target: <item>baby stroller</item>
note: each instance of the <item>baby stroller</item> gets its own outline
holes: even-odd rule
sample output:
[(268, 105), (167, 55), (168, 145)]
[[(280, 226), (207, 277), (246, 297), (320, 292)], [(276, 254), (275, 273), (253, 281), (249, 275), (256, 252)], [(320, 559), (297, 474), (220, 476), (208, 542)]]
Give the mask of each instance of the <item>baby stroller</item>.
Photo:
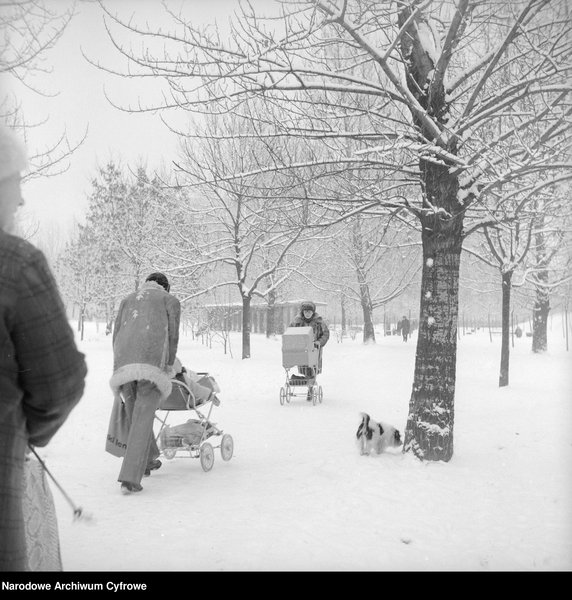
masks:
[[(196, 383), (213, 390), (207, 400), (199, 400), (192, 391), (184, 372), (180, 372), (172, 380), (172, 392), (159, 406), (158, 411), (164, 411), (164, 418), (156, 414), (155, 418), (161, 423), (156, 439), (162, 456), (169, 460), (175, 457), (178, 452), (188, 452), (189, 458), (199, 458), (202, 467), (205, 472), (212, 470), (214, 462), (214, 448), (220, 448), (221, 456), (224, 461), (228, 461), (232, 458), (234, 446), (232, 436), (226, 434), (213, 423), (210, 418), (214, 405), (219, 405), (220, 401), (215, 394), (221, 391), (214, 378), (207, 373), (197, 373), (198, 378)], [(182, 424), (171, 426), (166, 424), (171, 411), (183, 411), (193, 411), (196, 417), (188, 420)], [(208, 404), (208, 412), (206, 416), (199, 409), (205, 410)], [(214, 437), (217, 443), (213, 442)]]
[[(282, 337), (282, 364), (286, 372), (286, 383), (280, 390), (280, 404), (289, 403), (291, 398), (295, 396), (303, 396), (314, 405), (323, 401), (323, 391), (321, 386), (317, 384), (317, 376), (321, 371), (321, 348), (316, 348), (314, 344), (313, 331), (311, 327), (288, 327)], [(289, 374), (291, 367), (299, 367), (301, 374)], [(299, 389), (303, 394), (297, 393)]]

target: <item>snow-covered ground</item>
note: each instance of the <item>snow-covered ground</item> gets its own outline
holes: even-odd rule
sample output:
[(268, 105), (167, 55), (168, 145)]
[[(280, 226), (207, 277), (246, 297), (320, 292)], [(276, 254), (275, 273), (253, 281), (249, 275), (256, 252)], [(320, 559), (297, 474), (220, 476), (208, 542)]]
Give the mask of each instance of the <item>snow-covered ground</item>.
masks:
[[(337, 343), (333, 335), (324, 351), (323, 403), (314, 406), (300, 396), (282, 407), (278, 394), (286, 376), (281, 364), (281, 337), (270, 341), (261, 335), (252, 335), (252, 359), (241, 361), (239, 334), (232, 339), (234, 359), (217, 346), (211, 349), (183, 335), (178, 354), (189, 368), (209, 371), (221, 385), (221, 406), (213, 410), (212, 420), (234, 439), (234, 457), (225, 463), (216, 448), (214, 468), (204, 473), (198, 460), (179, 455), (143, 481), (144, 492), (123, 497), (117, 478), (121, 460), (105, 453), (104, 446), (112, 398), (108, 385), (112, 364), (111, 339), (91, 324), (80, 346), (88, 360), (89, 372), (84, 398), (41, 456), (73, 501), (93, 516), (93, 522), (73, 521), (71, 508), (52, 483), (58, 515), (65, 571), (302, 571), (403, 570), (523, 571), (572, 570), (572, 453), (571, 352), (566, 350), (560, 326), (549, 332), (549, 352), (534, 356), (530, 338), (517, 338), (511, 352), (510, 387), (498, 389), (500, 335), (491, 343), (487, 332), (461, 336), (458, 353), (454, 458), (448, 463), (422, 463), (398, 450), (377, 456), (360, 456), (354, 440), (361, 410), (404, 430), (412, 381), (416, 338), (405, 343), (398, 337), (378, 337), (377, 344), (365, 346), (358, 340)], [(171, 423), (183, 422), (194, 415), (185, 411), (171, 414)]]

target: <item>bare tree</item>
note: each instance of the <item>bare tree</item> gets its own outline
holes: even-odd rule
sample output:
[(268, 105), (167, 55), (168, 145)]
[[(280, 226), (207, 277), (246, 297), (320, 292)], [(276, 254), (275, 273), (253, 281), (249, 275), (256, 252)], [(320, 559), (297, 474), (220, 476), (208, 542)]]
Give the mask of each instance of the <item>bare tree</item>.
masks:
[[(275, 140), (300, 139), (309, 147), (303, 156), (278, 155), (255, 173), (234, 173), (238, 179), (272, 171), (312, 181), (312, 202), (318, 205), (346, 202), (362, 207), (374, 205), (405, 208), (419, 220), (423, 251), (419, 335), (404, 449), (423, 459), (448, 461), (452, 457), (457, 340), (459, 268), (464, 231), (489, 219), (488, 204), (498, 198), (504, 185), (528, 185), (527, 179), (540, 172), (570, 174), (568, 157), (570, 102), (570, 35), (564, 0), (516, 0), (512, 2), (467, 0), (434, 2), (417, 0), (389, 3), (370, 0), (302, 0), (282, 4), (280, 19), (262, 20), (249, 3), (242, 4), (242, 15), (223, 36), (216, 28), (198, 29), (192, 25), (192, 15), (173, 14), (175, 29), (169, 33), (140, 28), (107, 12), (112, 42), (134, 68), (130, 75), (165, 79), (172, 96), (157, 106), (138, 107), (143, 110), (172, 108), (217, 114), (232, 111), (238, 117), (244, 100), (253, 96), (265, 99), (267, 124)], [(116, 27), (153, 40), (145, 52), (135, 52), (131, 46), (119, 43)], [(521, 101), (524, 96), (536, 99), (534, 113), (523, 113)], [(512, 122), (491, 140), (491, 131), (500, 121)], [(380, 195), (380, 177), (396, 182), (392, 194), (385, 185)], [(159, 58), (152, 54), (157, 42), (164, 42), (166, 50)], [(347, 139), (352, 139), (360, 148), (347, 152)]]
[(363, 342), (375, 342), (373, 311), (400, 296), (408, 287), (420, 271), (418, 254), (411, 251), (417, 244), (408, 239), (401, 228), (394, 225), (394, 217), (367, 221), (361, 213), (351, 220), (349, 245), (347, 247), (347, 257), (351, 264), (355, 275), (356, 285), (350, 285), (347, 291), (352, 291), (352, 300), (358, 300), (362, 310), (364, 323)]
[(547, 324), (550, 307), (550, 294), (569, 279), (572, 260), (569, 243), (570, 223), (570, 209), (567, 205), (564, 188), (557, 192), (553, 183), (540, 180), (537, 185), (527, 190), (518, 190), (513, 194), (506, 194), (502, 203), (491, 209), (491, 214), (496, 220), (497, 224), (484, 227), (480, 246), (466, 246), (465, 250), (496, 269), (500, 274), (502, 292), (501, 297), (501, 352), (499, 386), (509, 385), (509, 365), (510, 347), (509, 340), (512, 314), (511, 295), (513, 288), (532, 287), (533, 293), (528, 302), (533, 304), (532, 333), (532, 352), (544, 352), (547, 348)]
[(285, 207), (279, 198), (273, 198), (273, 190), (282, 184), (272, 181), (268, 174), (260, 174), (255, 178), (236, 178), (233, 173), (258, 170), (262, 153), (268, 152), (268, 147), (260, 144), (258, 134), (253, 135), (251, 122), (236, 122), (232, 119), (220, 119), (216, 122), (210, 118), (205, 125), (194, 124), (184, 147), (184, 157), (179, 166), (187, 185), (198, 190), (186, 209), (193, 221), (200, 224), (201, 231), (194, 237), (190, 257), (184, 264), (211, 268), (212, 277), (204, 279), (208, 282), (189, 297), (232, 285), (238, 290), (242, 304), (242, 359), (250, 358), (251, 304), (253, 297), (269, 298), (300, 264), (292, 249), (306, 238), (314, 217), (309, 211), (307, 199)]
[(509, 362), (510, 350), (509, 339), (510, 331), (511, 297), (514, 275), (525, 260), (530, 249), (533, 238), (535, 214), (529, 214), (526, 220), (519, 213), (525, 207), (521, 204), (513, 208), (515, 214), (510, 220), (510, 224), (506, 223), (492, 227), (485, 227), (483, 231), (483, 251), (477, 255), (487, 264), (496, 267), (500, 273), (502, 293), (501, 348), (499, 387), (503, 387), (509, 385)]
[(328, 295), (333, 294), (340, 303), (342, 338), (347, 334), (346, 310), (347, 306), (359, 306), (363, 323), (363, 343), (376, 343), (374, 311), (393, 301), (405, 292), (420, 272), (419, 258), (420, 244), (410, 237), (412, 233), (417, 236), (417, 232), (409, 230), (409, 224), (394, 225), (399, 215), (378, 215), (361, 212), (329, 229), (329, 241), (319, 249), (319, 257), (309, 268), (306, 277), (313, 287)]
[(550, 296), (566, 286), (572, 277), (572, 208), (569, 201), (570, 193), (570, 185), (564, 187), (552, 185), (547, 192), (538, 199), (542, 209), (535, 222), (534, 246), (527, 262), (525, 274), (527, 281), (532, 284), (534, 291), (532, 326), (532, 351), (536, 353), (545, 352), (548, 348), (548, 337), (547, 333), (548, 315), (551, 307)]
[[(48, 97), (56, 94), (47, 90), (45, 84), (45, 76), (50, 74), (51, 70), (47, 56), (48, 52), (60, 39), (73, 16), (76, 2), (49, 2), (45, 0), (9, 0), (0, 3), (0, 120), (10, 127), (19, 130), (26, 140), (31, 129), (46, 125), (46, 118), (23, 114), (20, 98), (20, 91), (24, 88), (38, 95)], [(46, 147), (29, 147), (31, 168), (24, 179), (40, 176), (53, 176), (69, 169), (69, 158), (85, 139), (87, 131), (78, 142), (70, 142), (65, 131), (55, 137)]]

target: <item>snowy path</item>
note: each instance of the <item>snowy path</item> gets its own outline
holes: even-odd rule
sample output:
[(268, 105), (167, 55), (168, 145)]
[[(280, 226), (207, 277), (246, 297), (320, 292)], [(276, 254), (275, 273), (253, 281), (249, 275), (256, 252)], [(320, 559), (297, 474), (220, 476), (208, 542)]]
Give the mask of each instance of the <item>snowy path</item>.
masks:
[[(213, 470), (205, 474), (198, 460), (176, 457), (144, 481), (142, 494), (122, 497), (116, 480), (120, 462), (103, 451), (111, 398), (108, 386), (112, 358), (109, 339), (93, 332), (81, 344), (90, 368), (85, 397), (42, 456), (74, 501), (96, 517), (94, 524), (72, 523), (70, 508), (52, 485), (58, 511), (64, 566), (67, 571), (298, 570), (572, 570), (572, 443), (569, 433), (572, 421), (570, 355), (564, 351), (561, 336), (546, 356), (532, 356), (529, 339), (520, 339), (511, 353), (511, 386), (502, 390), (497, 387), (499, 342), (490, 343), (487, 335), (462, 337), (459, 348), (454, 457), (451, 462), (422, 464), (398, 451), (379, 456), (360, 457), (353, 440), (361, 410), (404, 431), (414, 364), (415, 338), (405, 345), (398, 337), (379, 338), (375, 346), (332, 339), (325, 350), (322, 405), (313, 406), (300, 397), (281, 407), (278, 397), (284, 378), (279, 341), (253, 335), (253, 358), (244, 361), (224, 355), (219, 347), (209, 349), (190, 339), (182, 338), (178, 356), (193, 369), (211, 371), (221, 386), (222, 405), (213, 411), (213, 420), (235, 439), (234, 457), (224, 463), (217, 448)], [(175, 414), (173, 422), (182, 422), (194, 415), (186, 412)], [(240, 356), (238, 336), (233, 342), (234, 353)]]

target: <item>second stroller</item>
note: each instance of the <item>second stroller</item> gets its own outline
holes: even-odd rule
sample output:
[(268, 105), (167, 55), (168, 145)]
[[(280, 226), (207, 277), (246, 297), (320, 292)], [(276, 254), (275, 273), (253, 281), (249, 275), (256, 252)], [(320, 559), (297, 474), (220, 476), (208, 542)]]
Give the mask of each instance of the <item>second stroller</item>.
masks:
[[(323, 401), (323, 389), (317, 382), (317, 376), (321, 371), (320, 348), (315, 347), (313, 339), (313, 332), (311, 327), (288, 327), (282, 337), (282, 364), (286, 371), (286, 383), (280, 390), (280, 404), (289, 403), (291, 398), (298, 395), (297, 390), (304, 389), (304, 397), (314, 405)], [(289, 371), (293, 367), (299, 367), (300, 375), (294, 374), (290, 375)]]
[[(185, 452), (189, 458), (199, 458), (201, 466), (204, 471), (210, 471), (214, 463), (214, 449), (219, 447), (223, 461), (229, 461), (232, 457), (234, 448), (233, 437), (217, 427), (210, 419), (214, 406), (220, 406), (220, 401), (217, 395), (220, 389), (215, 379), (206, 372), (198, 373), (189, 372), (181, 365), (180, 370), (172, 380), (172, 390), (170, 395), (162, 401), (158, 409), (162, 416), (156, 415), (156, 418), (161, 424), (156, 437), (161, 454), (167, 459), (172, 459), (180, 452)], [(181, 424), (168, 426), (167, 421), (172, 411), (191, 411), (194, 417)], [(193, 393), (193, 389), (197, 392), (197, 385), (210, 390), (210, 394), (199, 394)]]

